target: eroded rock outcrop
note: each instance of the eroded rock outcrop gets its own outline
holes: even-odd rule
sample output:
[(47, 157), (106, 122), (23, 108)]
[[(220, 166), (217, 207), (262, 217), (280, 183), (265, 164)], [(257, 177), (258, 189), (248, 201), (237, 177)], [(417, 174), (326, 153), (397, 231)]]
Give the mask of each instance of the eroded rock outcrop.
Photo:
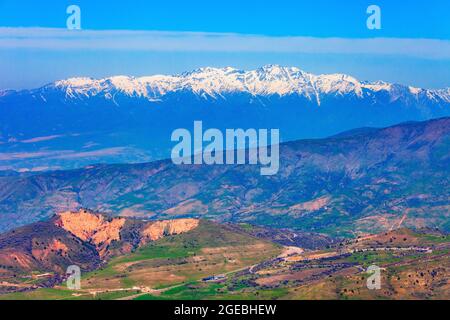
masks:
[(81, 210), (77, 212), (66, 212), (58, 214), (58, 217), (55, 222), (57, 226), (71, 233), (84, 241), (90, 242), (96, 246), (101, 256), (105, 256), (108, 246), (114, 241), (120, 241), (120, 233), (127, 219), (121, 218), (106, 219), (108, 218), (102, 214), (98, 214), (85, 210)]
[(32, 249), (32, 254), (34, 258), (40, 261), (43, 261), (47, 259), (55, 253), (61, 255), (61, 256), (65, 256), (69, 253), (69, 249), (67, 245), (61, 241), (57, 239), (52, 239), (48, 244), (44, 246), (40, 246), (35, 244)]
[[(166, 236), (175, 235), (191, 231), (199, 225), (199, 220), (195, 219), (184, 219), (150, 222), (131, 220), (123, 217), (109, 218), (105, 215), (82, 209), (77, 212), (65, 212), (58, 214), (54, 221), (56, 226), (69, 232), (78, 238), (95, 246), (99, 254), (103, 258), (116, 252), (128, 252), (152, 241), (156, 241)], [(117, 242), (113, 249), (111, 249), (111, 243)]]
[(199, 224), (199, 220), (195, 219), (180, 219), (176, 220), (172, 220), (151, 222), (142, 230), (142, 236), (141, 245), (150, 241), (155, 241), (160, 239), (166, 236), (174, 235), (188, 232), (196, 228)]

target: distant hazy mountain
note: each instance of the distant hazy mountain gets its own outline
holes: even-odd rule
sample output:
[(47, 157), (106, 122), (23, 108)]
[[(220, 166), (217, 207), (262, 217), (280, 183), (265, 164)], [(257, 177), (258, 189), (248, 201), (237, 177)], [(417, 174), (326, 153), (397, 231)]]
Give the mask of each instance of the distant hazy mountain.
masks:
[(34, 90), (0, 92), (0, 152), (4, 153), (0, 158), (0, 169), (24, 169), (43, 170), (49, 168), (73, 168), (97, 162), (141, 162), (168, 157), (170, 148), (170, 133), (177, 128), (191, 128), (194, 120), (203, 120), (205, 126), (217, 128), (280, 128), (283, 141), (305, 138), (316, 138), (329, 136), (351, 129), (365, 127), (383, 127), (406, 121), (418, 121), (450, 115), (450, 89), (429, 90), (382, 82), (362, 82), (343, 74), (315, 75), (293, 68), (269, 65), (253, 71), (244, 71), (231, 68), (204, 68), (175, 76), (153, 76), (138, 78), (120, 76), (97, 80), (86, 78), (76, 78), (59, 81)]
[(411, 122), (383, 129), (358, 130), (327, 139), (294, 141), (280, 146), (280, 171), (276, 176), (262, 177), (258, 166), (206, 166), (176, 166), (170, 160), (144, 164), (96, 165), (77, 170), (30, 174), (0, 176), (0, 231), (44, 219), (58, 212), (85, 207), (104, 212), (128, 216), (154, 218), (204, 217), (222, 221), (249, 222), (272, 227), (293, 228), (310, 232), (344, 235), (362, 231), (382, 231), (400, 227), (437, 227), (450, 231), (450, 117), (422, 122)]

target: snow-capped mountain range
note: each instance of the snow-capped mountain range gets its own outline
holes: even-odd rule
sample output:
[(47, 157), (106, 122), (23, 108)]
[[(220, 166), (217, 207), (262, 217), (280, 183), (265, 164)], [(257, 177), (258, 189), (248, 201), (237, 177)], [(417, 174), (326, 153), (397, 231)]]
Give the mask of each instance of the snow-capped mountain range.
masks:
[(363, 82), (345, 74), (314, 75), (293, 67), (284, 67), (269, 65), (252, 71), (244, 71), (231, 68), (204, 68), (173, 76), (157, 75), (137, 78), (125, 76), (119, 76), (96, 80), (89, 78), (72, 78), (55, 82), (34, 90), (8, 91), (0, 92), (0, 168), (19, 170), (52, 167), (73, 168), (94, 163), (140, 162), (170, 157), (170, 151), (173, 146), (170, 138), (173, 130), (180, 128), (192, 128), (194, 121), (201, 120), (206, 127), (224, 130), (228, 128), (279, 128), (282, 141), (310, 138), (325, 138), (351, 129), (367, 127), (384, 127), (408, 121), (420, 121), (450, 116), (450, 89), (432, 90), (416, 88), (384, 82)]
[(206, 67), (174, 76), (158, 75), (142, 77), (116, 76), (102, 79), (82, 78), (72, 78), (55, 82), (47, 86), (46, 89), (55, 88), (64, 91), (68, 98), (83, 98), (95, 96), (103, 96), (109, 99), (113, 99), (115, 93), (120, 92), (129, 96), (146, 98), (151, 101), (157, 101), (164, 98), (167, 94), (186, 91), (191, 92), (203, 98), (226, 99), (227, 95), (239, 93), (245, 93), (255, 97), (276, 95), (280, 96), (299, 95), (321, 104), (321, 98), (325, 95), (333, 95), (337, 96), (352, 95), (361, 98), (369, 97), (375, 93), (383, 92), (389, 95), (391, 101), (404, 98), (418, 100), (427, 99), (446, 103), (450, 103), (450, 88), (437, 90), (430, 90), (388, 83), (383, 81), (371, 82), (362, 82), (348, 75), (342, 74), (334, 74), (316, 75), (305, 72), (295, 67), (283, 67), (276, 65), (268, 65), (255, 70), (245, 71), (229, 67), (223, 68), (216, 68)]
[[(376, 93), (383, 93), (388, 94), (392, 101), (404, 98), (417, 100), (426, 99), (437, 102), (450, 103), (450, 88), (430, 90), (380, 81), (372, 82), (360, 81), (351, 76), (344, 74), (329, 74), (317, 75), (305, 72), (295, 67), (284, 67), (276, 65), (267, 65), (256, 70), (246, 71), (229, 67), (223, 68), (215, 68), (207, 67), (177, 75), (156, 75), (143, 77), (117, 76), (100, 79), (81, 77), (56, 81), (41, 88), (29, 91), (45, 100), (45, 92), (53, 89), (63, 91), (67, 98), (76, 98), (103, 97), (107, 99), (113, 99), (115, 94), (120, 93), (132, 97), (141, 97), (153, 101), (159, 101), (170, 93), (190, 92), (202, 98), (224, 99), (231, 94), (245, 93), (255, 97), (299, 95), (321, 104), (321, 97), (328, 95), (340, 96), (351, 95), (361, 98), (369, 97)], [(11, 90), (0, 92), (0, 97), (17, 92)]]

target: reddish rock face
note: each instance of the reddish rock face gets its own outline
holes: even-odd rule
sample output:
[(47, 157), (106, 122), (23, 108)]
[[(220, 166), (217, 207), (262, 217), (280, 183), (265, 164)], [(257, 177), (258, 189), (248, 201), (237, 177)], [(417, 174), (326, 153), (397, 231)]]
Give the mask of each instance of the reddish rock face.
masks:
[[(59, 213), (54, 221), (55, 225), (69, 232), (82, 240), (94, 244), (101, 257), (105, 257), (110, 254), (109, 247), (113, 242), (120, 242), (122, 240), (121, 233), (124, 230), (127, 219), (122, 217), (114, 218), (108, 218), (104, 215), (86, 210), (80, 210), (77, 212), (67, 212)], [(181, 219), (177, 220), (172, 220), (143, 223), (137, 225), (138, 231), (137, 233), (139, 246), (143, 245), (149, 242), (158, 240), (166, 236), (179, 234), (191, 231), (198, 226), (199, 221), (195, 219)], [(121, 251), (129, 251), (129, 243), (120, 243)]]
[(76, 212), (63, 212), (58, 214), (52, 219), (46, 222), (41, 222), (20, 228), (0, 236), (0, 264), (9, 268), (5, 269), (27, 274), (35, 270), (53, 272), (63, 274), (68, 265), (77, 265), (86, 270), (92, 270), (96, 268), (103, 262), (114, 256), (128, 253), (139, 247), (167, 236), (188, 232), (196, 228), (199, 224), (199, 220), (193, 219), (186, 219), (151, 222), (121, 217), (111, 218), (106, 215), (86, 210), (80, 210)]
[(81, 239), (81, 240), (89, 242), (95, 245), (99, 253), (102, 258), (106, 253), (109, 245), (114, 241), (120, 241), (120, 233), (125, 223), (126, 219), (122, 218), (116, 218), (108, 220), (104, 215), (92, 213), (86, 210), (81, 210), (75, 213), (69, 212), (59, 213), (55, 225), (71, 233)]
[(193, 219), (181, 219), (177, 220), (172, 220), (152, 222), (147, 225), (142, 231), (142, 238), (141, 245), (150, 241), (148, 240), (154, 241), (162, 238), (169, 235), (174, 235), (188, 232), (196, 228), (199, 224), (199, 220)]

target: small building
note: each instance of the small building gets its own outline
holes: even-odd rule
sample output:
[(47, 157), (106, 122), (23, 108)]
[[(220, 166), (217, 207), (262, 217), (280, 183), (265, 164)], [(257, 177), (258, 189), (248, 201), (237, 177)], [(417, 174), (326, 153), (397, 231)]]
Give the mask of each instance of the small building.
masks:
[(217, 275), (208, 277), (202, 279), (203, 282), (216, 282), (221, 281), (226, 279), (226, 276), (224, 275)]

